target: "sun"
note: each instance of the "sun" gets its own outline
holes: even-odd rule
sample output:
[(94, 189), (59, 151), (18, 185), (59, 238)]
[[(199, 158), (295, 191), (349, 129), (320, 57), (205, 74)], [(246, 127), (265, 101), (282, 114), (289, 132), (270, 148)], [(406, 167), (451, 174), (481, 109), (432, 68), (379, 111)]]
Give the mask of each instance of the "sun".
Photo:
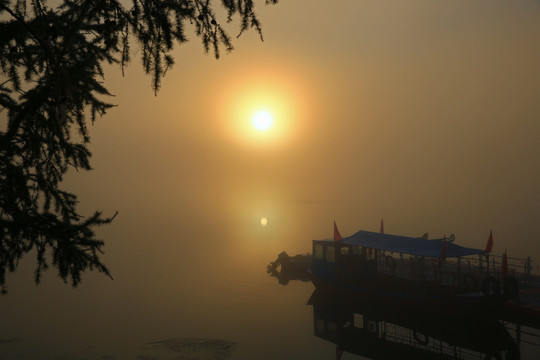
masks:
[(267, 225), (268, 223), (268, 221), (266, 217), (262, 217), (260, 220), (260, 223), (263, 227)]
[(254, 114), (253, 119), (253, 125), (257, 130), (262, 131), (267, 131), (272, 125), (273, 120), (272, 116), (269, 111), (264, 110), (263, 111), (259, 111)]
[(223, 88), (222, 94), (215, 109), (215, 118), (224, 134), (234, 140), (240, 145), (246, 145), (260, 149), (277, 148), (281, 146), (291, 146), (291, 140), (299, 135), (306, 118), (305, 107), (307, 103), (305, 97), (307, 92), (298, 86), (305, 81), (301, 79), (295, 82), (296, 74), (284, 74), (281, 70), (262, 72), (258, 68), (246, 73), (242, 70), (243, 75), (231, 80), (230, 84)]

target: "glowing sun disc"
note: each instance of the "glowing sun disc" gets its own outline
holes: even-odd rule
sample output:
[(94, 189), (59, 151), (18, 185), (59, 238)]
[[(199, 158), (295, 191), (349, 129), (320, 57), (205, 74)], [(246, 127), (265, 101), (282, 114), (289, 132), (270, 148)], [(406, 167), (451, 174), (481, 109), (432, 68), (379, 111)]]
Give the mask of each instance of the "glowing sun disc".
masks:
[(266, 111), (259, 111), (254, 115), (253, 120), (253, 126), (257, 129), (261, 131), (265, 131), (269, 129), (271, 127), (272, 123), (272, 117), (270, 113)]
[(262, 226), (266, 226), (268, 222), (267, 218), (266, 217), (262, 217), (260, 220), (260, 222)]

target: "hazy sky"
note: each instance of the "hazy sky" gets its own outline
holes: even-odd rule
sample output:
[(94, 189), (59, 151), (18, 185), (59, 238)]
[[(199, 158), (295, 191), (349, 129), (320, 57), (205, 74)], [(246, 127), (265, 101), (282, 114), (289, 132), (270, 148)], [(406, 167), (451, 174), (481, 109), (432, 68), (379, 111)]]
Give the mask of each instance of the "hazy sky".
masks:
[[(120, 212), (117, 222), (102, 231), (109, 248), (122, 247), (128, 237), (141, 237), (134, 246), (147, 247), (144, 236), (153, 236), (152, 245), (159, 252), (198, 236), (211, 246), (233, 240), (239, 251), (294, 249), (310, 249), (310, 239), (331, 237), (334, 218), (345, 236), (359, 229), (376, 230), (383, 216), (388, 233), (415, 235), (428, 231), (433, 237), (453, 233), (465, 245), (483, 247), (491, 228), (494, 232), (496, 253), (508, 248), (516, 256), (539, 250), (535, 245), (540, 236), (540, 143), (540, 3), (536, 1), (341, 1), (340, 5), (311, 1), (283, 1), (276, 7), (258, 7), (266, 39), (262, 44), (254, 32), (244, 34), (235, 44), (235, 50), (217, 61), (210, 55), (204, 55), (196, 37), (175, 52), (177, 65), (167, 76), (157, 97), (153, 97), (149, 77), (144, 77), (136, 60), (123, 79), (116, 69), (108, 72), (107, 83), (116, 96), (113, 100), (118, 106), (92, 128), (93, 173), (73, 175), (69, 183), (79, 192), (83, 208)], [(274, 113), (274, 127), (262, 135), (251, 127), (251, 115), (259, 107)], [(264, 230), (258, 222), (261, 216), (269, 218)], [(236, 24), (231, 24), (230, 33), (236, 35)]]
[[(235, 51), (217, 60), (204, 54), (198, 38), (175, 50), (176, 66), (168, 73), (156, 98), (136, 56), (124, 78), (117, 69), (108, 69), (106, 83), (117, 97), (111, 99), (117, 106), (91, 128), (94, 172), (72, 174), (65, 185), (80, 195), (80, 207), (88, 214), (99, 208), (107, 214), (120, 213), (114, 223), (98, 231), (105, 241), (106, 261), (116, 279), (112, 282), (101, 275), (85, 274), (83, 288), (122, 288), (124, 298), (135, 298), (142, 304), (155, 304), (140, 294), (158, 293), (170, 282), (182, 286), (189, 281), (190, 268), (242, 259), (259, 271), (283, 249), (291, 253), (311, 251), (311, 239), (331, 238), (334, 219), (344, 237), (361, 229), (377, 231), (382, 217), (387, 233), (416, 236), (428, 232), (433, 238), (454, 233), (460, 245), (483, 248), (492, 229), (495, 239), (494, 252), (500, 254), (507, 248), (510, 256), (533, 256), (540, 263), (540, 2), (531, 0), (427, 0), (361, 1), (283, 0), (275, 7), (258, 6), (265, 38), (262, 44), (254, 31), (235, 40)], [(9, 291), (43, 291), (60, 283), (52, 270), (39, 290), (32, 290), (31, 275), (23, 272), (8, 278)], [(274, 113), (274, 126), (263, 134), (251, 128), (251, 115), (259, 108)], [(231, 36), (237, 34), (237, 22), (229, 27)], [(259, 225), (262, 216), (268, 219), (267, 227)]]
[[(144, 76), (137, 56), (124, 78), (116, 68), (108, 70), (106, 80), (117, 106), (91, 128), (94, 171), (71, 175), (66, 185), (80, 195), (81, 206), (88, 214), (99, 208), (110, 214), (119, 210), (117, 221), (101, 230), (112, 271), (130, 272), (136, 260), (164, 263), (175, 262), (170, 253), (198, 249), (219, 254), (223, 251), (268, 257), (280, 251), (299, 252), (310, 251), (312, 239), (331, 237), (334, 218), (344, 237), (360, 229), (377, 231), (382, 217), (388, 234), (420, 235), (428, 231), (433, 238), (454, 233), (461, 245), (483, 247), (492, 228), (495, 239), (495, 253), (507, 249), (512, 256), (540, 255), (540, 190), (540, 66), (540, 3), (536, 1), (342, 1), (338, 5), (312, 1), (283, 1), (277, 6), (259, 6), (265, 41), (261, 43), (256, 32), (246, 33), (235, 42), (235, 50), (218, 60), (204, 54), (197, 38), (175, 50), (176, 67), (168, 73), (156, 98), (153, 94), (149, 78)], [(274, 126), (264, 133), (257, 132), (250, 123), (256, 109), (266, 109), (274, 114)], [(237, 22), (229, 27), (231, 35), (237, 35)], [(266, 228), (260, 225), (261, 216), (269, 219)]]

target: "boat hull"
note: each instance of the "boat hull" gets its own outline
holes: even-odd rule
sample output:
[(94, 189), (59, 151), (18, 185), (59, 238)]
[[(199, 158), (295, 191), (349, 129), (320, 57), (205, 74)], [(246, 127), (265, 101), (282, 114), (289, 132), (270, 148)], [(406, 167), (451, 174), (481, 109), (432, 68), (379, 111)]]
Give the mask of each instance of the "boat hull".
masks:
[(385, 288), (382, 286), (364, 287), (354, 286), (344, 286), (322, 279), (311, 274), (311, 280), (317, 290), (340, 296), (353, 302), (364, 301), (372, 301), (387, 305), (408, 308), (415, 308), (434, 312), (451, 313), (462, 313), (465, 311), (487, 311), (492, 312), (500, 308), (505, 301), (501, 298), (486, 298), (481, 292), (462, 294), (437, 293), (422, 291), (420, 287), (411, 288), (407, 291), (397, 291), (392, 287)]

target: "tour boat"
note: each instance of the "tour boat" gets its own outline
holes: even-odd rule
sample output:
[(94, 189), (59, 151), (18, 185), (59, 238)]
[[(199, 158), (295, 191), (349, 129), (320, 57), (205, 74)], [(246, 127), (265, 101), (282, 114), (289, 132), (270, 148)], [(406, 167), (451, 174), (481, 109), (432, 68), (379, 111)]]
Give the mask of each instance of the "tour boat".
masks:
[(485, 250), (465, 247), (455, 244), (453, 234), (449, 238), (435, 239), (427, 239), (427, 236), (417, 238), (365, 231), (359, 231), (351, 236), (342, 238), (335, 226), (335, 240), (313, 240), (313, 257), (311, 273), (312, 281), (317, 289), (342, 291), (383, 300), (396, 299), (424, 304), (428, 303), (473, 303), (477, 302), (502, 303), (519, 295), (519, 285), (529, 279), (531, 264), (530, 258), (524, 259), (507, 258), (505, 254), (498, 256), (491, 255), (492, 240), (491, 235)]

